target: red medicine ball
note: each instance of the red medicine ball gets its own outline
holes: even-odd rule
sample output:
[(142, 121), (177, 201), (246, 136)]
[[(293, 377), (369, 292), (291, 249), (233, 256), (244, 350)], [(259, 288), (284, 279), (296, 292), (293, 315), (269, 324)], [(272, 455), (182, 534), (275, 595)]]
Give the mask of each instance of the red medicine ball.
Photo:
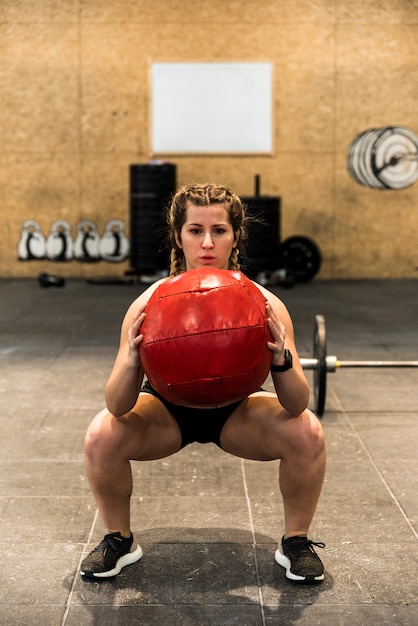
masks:
[(192, 407), (213, 408), (240, 400), (259, 389), (268, 376), (272, 355), (266, 344), (271, 338), (265, 309), (266, 299), (257, 287), (242, 272), (207, 268), (198, 268), (178, 275), (161, 284), (152, 294), (146, 308), (146, 316), (140, 331), (144, 336), (140, 349), (141, 362), (151, 384), (167, 400), (176, 404)]

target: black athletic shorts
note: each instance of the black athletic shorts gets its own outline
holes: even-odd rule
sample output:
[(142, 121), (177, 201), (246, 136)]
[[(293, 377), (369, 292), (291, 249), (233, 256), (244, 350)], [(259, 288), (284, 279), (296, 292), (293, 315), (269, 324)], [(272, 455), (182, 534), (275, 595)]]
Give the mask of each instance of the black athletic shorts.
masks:
[(213, 442), (220, 447), (220, 435), (225, 422), (235, 409), (239, 406), (242, 401), (238, 401), (219, 408), (192, 408), (174, 404), (168, 401), (157, 392), (151, 385), (147, 379), (141, 389), (142, 392), (150, 393), (159, 399), (169, 411), (177, 423), (180, 429), (182, 437), (181, 449), (192, 442), (207, 443)]

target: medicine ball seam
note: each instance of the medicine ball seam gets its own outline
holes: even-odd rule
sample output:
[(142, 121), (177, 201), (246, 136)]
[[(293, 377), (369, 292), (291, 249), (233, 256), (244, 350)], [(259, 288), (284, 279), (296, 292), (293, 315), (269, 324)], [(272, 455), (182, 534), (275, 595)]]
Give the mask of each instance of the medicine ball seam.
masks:
[[(170, 382), (166, 382), (168, 388), (174, 386), (179, 387), (182, 385), (187, 385), (191, 383), (200, 382), (204, 382), (208, 381), (209, 382), (213, 380), (219, 380), (235, 378), (246, 376), (248, 376), (248, 372), (237, 372), (233, 374), (214, 375), (210, 377), (202, 378), (191, 378), (186, 381), (177, 383), (175, 381), (174, 383)], [(257, 379), (256, 375), (255, 377), (256, 381)]]
[(217, 333), (220, 334), (236, 330), (239, 331), (248, 329), (253, 330), (261, 329), (265, 330), (264, 324), (259, 324), (255, 325), (250, 325), (236, 326), (228, 327), (224, 329), (218, 329), (199, 331), (191, 333), (179, 334), (172, 337), (164, 337), (155, 340), (147, 341), (144, 335), (144, 348), (161, 342), (164, 343), (168, 342), (171, 340), (175, 340), (188, 337), (196, 337), (200, 335), (211, 334)]
[[(241, 288), (241, 286), (246, 287), (240, 283), (239, 284), (221, 285), (215, 287), (209, 288), (201, 288), (199, 287), (191, 293), (198, 294), (204, 294), (224, 289), (229, 289), (233, 288), (234, 289)], [(162, 294), (160, 292), (161, 286), (157, 290), (157, 295), (160, 300), (189, 294), (190, 292), (189, 290), (177, 291), (172, 293)], [(164, 283), (162, 287), (166, 284)]]

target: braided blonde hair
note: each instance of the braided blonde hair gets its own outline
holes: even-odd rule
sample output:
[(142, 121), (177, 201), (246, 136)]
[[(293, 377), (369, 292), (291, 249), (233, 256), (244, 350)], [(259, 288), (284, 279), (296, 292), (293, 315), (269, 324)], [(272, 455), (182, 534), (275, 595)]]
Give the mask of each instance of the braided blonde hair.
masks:
[(170, 277), (186, 271), (186, 264), (183, 251), (178, 245), (175, 235), (179, 236), (186, 219), (188, 202), (198, 206), (209, 206), (215, 204), (223, 204), (226, 210), (238, 244), (233, 249), (229, 259), (228, 270), (240, 270), (239, 255), (245, 256), (245, 243), (247, 236), (247, 218), (244, 205), (240, 198), (231, 192), (229, 188), (221, 185), (205, 183), (206, 184), (186, 184), (173, 197), (167, 215), (167, 221), (169, 229), (169, 243), (171, 248), (170, 269)]

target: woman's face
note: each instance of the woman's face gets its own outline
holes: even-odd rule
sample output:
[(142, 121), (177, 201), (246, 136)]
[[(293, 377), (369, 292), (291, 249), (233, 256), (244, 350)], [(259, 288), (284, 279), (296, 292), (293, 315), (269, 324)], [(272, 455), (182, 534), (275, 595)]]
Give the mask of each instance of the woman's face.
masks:
[(237, 243), (236, 237), (229, 220), (227, 211), (223, 204), (215, 204), (207, 206), (199, 206), (188, 202), (186, 220), (179, 235), (175, 236), (177, 243), (183, 251), (187, 270), (202, 267), (214, 267), (218, 269), (228, 269), (228, 263), (233, 248)]

